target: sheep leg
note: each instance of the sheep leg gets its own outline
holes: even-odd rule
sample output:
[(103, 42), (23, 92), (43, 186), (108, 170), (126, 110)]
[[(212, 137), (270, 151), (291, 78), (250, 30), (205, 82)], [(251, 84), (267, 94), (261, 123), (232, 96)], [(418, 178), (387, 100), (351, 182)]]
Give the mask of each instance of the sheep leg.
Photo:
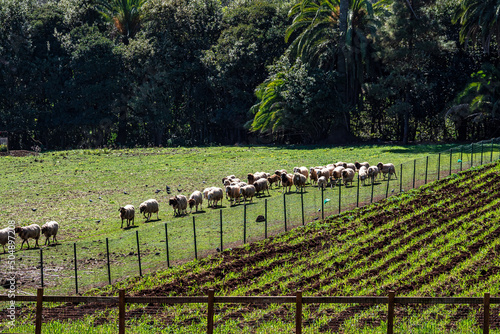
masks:
[(124, 221), (123, 217), (121, 223), (121, 228), (123, 228), (123, 219)]

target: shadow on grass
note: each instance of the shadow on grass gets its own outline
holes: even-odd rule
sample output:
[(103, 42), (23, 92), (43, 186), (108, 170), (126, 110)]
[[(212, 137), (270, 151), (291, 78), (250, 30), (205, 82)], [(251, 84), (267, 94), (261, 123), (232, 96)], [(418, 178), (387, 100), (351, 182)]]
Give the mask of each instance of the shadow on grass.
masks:
[(133, 228), (137, 228), (140, 226), (136, 225), (133, 225), (129, 226), (123, 227), (123, 230), (128, 230)]

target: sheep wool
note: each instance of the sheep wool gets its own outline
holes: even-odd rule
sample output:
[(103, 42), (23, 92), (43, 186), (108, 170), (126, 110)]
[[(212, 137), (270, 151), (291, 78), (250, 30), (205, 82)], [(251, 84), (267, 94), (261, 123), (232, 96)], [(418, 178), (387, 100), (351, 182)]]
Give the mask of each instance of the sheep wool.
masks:
[(41, 226), (41, 232), (46, 238), (46, 240), (44, 244), (45, 246), (48, 242), (50, 246), (50, 239), (51, 235), (53, 238), (53, 242), (57, 244), (56, 234), (58, 233), (59, 225), (56, 221), (50, 221)]

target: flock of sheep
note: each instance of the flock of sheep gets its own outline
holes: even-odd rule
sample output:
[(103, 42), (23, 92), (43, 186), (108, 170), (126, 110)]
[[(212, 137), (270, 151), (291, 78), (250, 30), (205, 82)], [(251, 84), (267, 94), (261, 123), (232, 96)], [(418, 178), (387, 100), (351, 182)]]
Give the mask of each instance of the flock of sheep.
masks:
[(50, 237), (53, 237), (52, 242), (57, 243), (56, 236), (59, 228), (59, 224), (55, 221), (49, 221), (40, 227), (38, 224), (32, 224), (28, 226), (20, 227), (16, 227), (13, 229), (8, 227), (0, 230), (0, 243), (3, 247), (4, 252), (5, 254), (5, 246), (8, 242), (9, 238), (9, 235), (18, 234), (23, 241), (21, 245), (21, 250), (25, 242), (27, 243), (28, 249), (30, 248), (28, 239), (35, 239), (35, 246), (38, 247), (38, 240), (42, 234), (46, 237), (45, 246), (48, 242), (50, 246)]
[[(195, 191), (190, 195), (189, 199), (183, 195), (179, 195), (169, 198), (169, 205), (173, 207), (175, 216), (180, 216), (187, 213), (188, 205), (192, 213), (193, 206), (198, 212), (198, 206), (202, 210), (203, 199), (207, 200), (209, 207), (217, 208), (218, 204), (222, 205), (224, 193), (231, 206), (243, 200), (252, 202), (253, 197), (265, 192), (269, 193), (269, 189), (275, 184), (291, 191), (291, 187), (295, 186), (297, 190), (303, 189), (308, 181), (319, 188), (332, 187), (341, 181), (346, 186), (353, 181), (357, 172), (363, 185), (368, 178), (372, 184), (380, 174), (390, 179), (392, 175), (397, 178), (394, 165), (390, 163), (385, 164), (379, 163), (375, 166), (370, 166), (368, 162), (345, 163), (340, 161), (335, 164), (329, 164), (325, 166), (317, 166), (309, 168), (303, 167), (295, 167), (292, 174), (283, 169), (277, 170), (272, 174), (264, 172), (251, 173), (247, 175), (247, 182), (243, 182), (234, 175), (224, 177), (222, 181), (225, 191), (219, 187), (210, 187), (203, 190), (203, 192)], [(15, 233), (19, 235), (22, 240), (21, 249), (26, 241), (29, 250), (28, 238), (35, 239), (37, 247), (40, 234), (46, 235), (45, 244), (50, 243), (49, 237), (53, 236), (53, 242), (56, 242), (56, 236), (60, 225), (54, 221), (49, 221), (41, 227), (36, 224), (15, 228)], [(152, 214), (156, 213), (158, 220), (159, 204), (156, 199), (150, 199), (140, 204), (139, 211), (148, 222)], [(126, 205), (119, 208), (122, 229), (125, 219), (127, 226), (134, 225), (135, 209), (133, 205)], [(3, 247), (5, 252), (5, 245), (8, 241), (8, 235), (13, 233), (11, 228), (0, 229), (0, 243)]]

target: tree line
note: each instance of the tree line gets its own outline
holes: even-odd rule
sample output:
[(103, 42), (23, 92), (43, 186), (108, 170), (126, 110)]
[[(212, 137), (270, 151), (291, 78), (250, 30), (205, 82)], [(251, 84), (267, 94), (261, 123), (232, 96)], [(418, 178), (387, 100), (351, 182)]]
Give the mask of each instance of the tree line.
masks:
[(27, 148), (36, 145), (46, 149), (115, 146), (161, 146), (249, 143), (338, 143), (370, 139), (398, 141), (475, 140), (499, 135), (499, 22), (500, 4), (495, 0), (300, 0), (157, 0), (3, 0), (0, 4), (0, 131), (9, 131), (10, 148)]

